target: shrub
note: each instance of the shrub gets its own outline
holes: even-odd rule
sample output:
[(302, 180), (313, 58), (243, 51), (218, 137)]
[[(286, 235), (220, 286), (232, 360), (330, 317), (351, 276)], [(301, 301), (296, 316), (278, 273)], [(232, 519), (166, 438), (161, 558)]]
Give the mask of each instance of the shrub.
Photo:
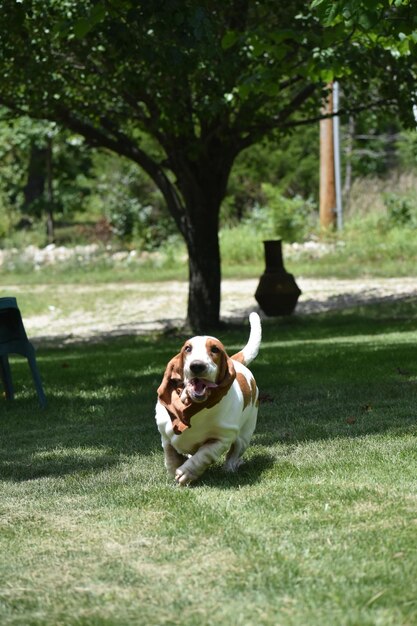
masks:
[(417, 228), (417, 203), (407, 196), (392, 193), (390, 194), (385, 194), (384, 201), (388, 214), (388, 220), (391, 226), (395, 226), (411, 228)]
[(236, 226), (222, 228), (219, 234), (222, 259), (230, 266), (240, 266), (260, 263), (263, 257), (262, 239), (269, 238), (264, 232), (264, 224), (257, 228), (254, 225), (253, 220), (248, 220)]
[(271, 231), (271, 235), (290, 243), (304, 241), (307, 237), (313, 226), (313, 221), (314, 203), (310, 200), (306, 200), (298, 196), (292, 198), (288, 198), (282, 195), (278, 189), (269, 183), (262, 184), (262, 190), (265, 200)]

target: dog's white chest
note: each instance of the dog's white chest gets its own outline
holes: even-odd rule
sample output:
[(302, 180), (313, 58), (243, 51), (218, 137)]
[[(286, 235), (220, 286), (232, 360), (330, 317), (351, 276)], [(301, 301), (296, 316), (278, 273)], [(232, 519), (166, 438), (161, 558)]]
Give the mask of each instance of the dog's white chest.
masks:
[(231, 405), (238, 403), (240, 404), (239, 398), (236, 398), (236, 390), (230, 390), (229, 394), (220, 401), (218, 405), (209, 409), (204, 408), (191, 418), (191, 426), (180, 434), (175, 434), (168, 411), (160, 405), (157, 405), (157, 422), (160, 432), (169, 438), (171, 444), (176, 450), (182, 454), (193, 454), (197, 448), (209, 440), (214, 439), (220, 439), (233, 441), (241, 426), (241, 420), (236, 418), (236, 413), (230, 410)]

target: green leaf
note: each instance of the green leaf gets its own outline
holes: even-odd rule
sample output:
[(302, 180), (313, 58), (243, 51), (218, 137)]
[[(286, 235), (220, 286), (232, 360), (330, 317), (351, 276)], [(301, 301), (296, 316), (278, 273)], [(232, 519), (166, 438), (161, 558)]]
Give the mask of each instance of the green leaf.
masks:
[(230, 48), (237, 42), (238, 38), (238, 33), (235, 31), (228, 31), (223, 37), (221, 41), (221, 45), (224, 50), (226, 50)]
[(327, 0), (314, 0), (311, 5), (314, 10), (315, 8), (318, 15), (319, 15), (323, 22), (326, 26), (330, 26), (336, 19), (340, 13), (340, 8), (339, 3)]
[(103, 21), (106, 14), (106, 10), (103, 4), (100, 3), (94, 6), (89, 16), (84, 18), (79, 19), (74, 25), (74, 33), (77, 38), (84, 38), (99, 22)]
[(82, 38), (90, 31), (93, 26), (89, 20), (85, 18), (82, 18), (76, 22), (74, 26), (74, 33), (76, 37), (81, 39)]
[(333, 68), (328, 68), (324, 69), (321, 69), (319, 73), (320, 77), (325, 83), (329, 83), (333, 81), (334, 79), (334, 72)]

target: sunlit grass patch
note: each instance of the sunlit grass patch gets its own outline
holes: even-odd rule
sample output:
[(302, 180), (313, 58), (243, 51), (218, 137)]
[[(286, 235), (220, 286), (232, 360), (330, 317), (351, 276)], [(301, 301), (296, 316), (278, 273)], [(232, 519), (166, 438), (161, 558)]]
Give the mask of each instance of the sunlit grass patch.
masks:
[[(17, 399), (11, 404), (1, 399), (0, 490), (0, 620), (4, 625), (145, 625), (256, 624), (292, 626), (298, 624), (411, 624), (417, 619), (416, 512), (416, 381), (415, 346), (417, 337), (415, 300), (398, 304), (377, 305), (333, 314), (265, 322), (262, 349), (252, 368), (260, 387), (262, 401), (257, 429), (240, 472), (229, 475), (216, 463), (193, 488), (178, 489), (165, 472), (159, 438), (153, 416), (156, 393), (166, 362), (178, 349), (181, 337), (147, 336), (38, 349), (38, 360), (48, 399), (47, 410), (40, 409), (23, 359), (12, 362)], [(225, 329), (221, 337), (227, 347), (239, 348), (246, 337), (247, 327)]]

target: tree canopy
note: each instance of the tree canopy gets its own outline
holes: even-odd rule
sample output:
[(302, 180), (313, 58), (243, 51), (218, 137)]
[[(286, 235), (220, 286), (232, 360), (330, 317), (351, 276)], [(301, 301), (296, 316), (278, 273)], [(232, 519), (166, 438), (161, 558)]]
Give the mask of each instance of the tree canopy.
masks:
[(278, 137), (290, 129), (319, 119), (323, 96), (331, 80), (339, 79), (345, 93), (343, 108), (346, 112), (381, 106), (399, 112), (406, 125), (414, 122), (412, 105), (416, 102), (416, 72), (417, 14), (411, 0), (351, 0), (347, 2), (328, 0), (281, 2), (274, 0), (232, 0), (226, 3), (213, 0), (88, 0), (82, 3), (72, 0), (0, 0), (1, 15), (0, 64), (1, 75), (0, 103), (18, 113), (53, 120), (84, 136), (92, 145), (103, 146), (138, 163), (161, 190), (169, 210), (188, 246), (190, 274), (188, 318), (193, 329), (218, 325), (220, 304), (220, 257), (218, 241), (219, 210), (235, 158), (243, 150), (266, 136)]

